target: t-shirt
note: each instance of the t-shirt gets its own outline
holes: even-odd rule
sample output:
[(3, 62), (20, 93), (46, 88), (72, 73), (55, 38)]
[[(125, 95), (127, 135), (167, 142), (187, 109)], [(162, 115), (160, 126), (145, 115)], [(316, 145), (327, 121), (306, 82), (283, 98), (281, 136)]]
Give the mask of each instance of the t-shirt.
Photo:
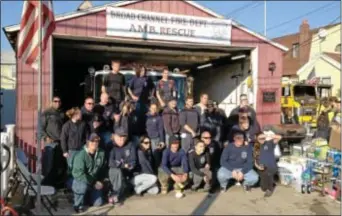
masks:
[(148, 100), (148, 98), (153, 87), (153, 84), (149, 78), (145, 76), (144, 77), (140, 77), (134, 76), (130, 82), (129, 87), (134, 95), (138, 97), (140, 100), (144, 101)]
[(176, 88), (174, 80), (169, 80), (165, 81), (163, 80), (158, 81), (157, 90), (159, 93), (164, 102), (166, 102), (173, 96), (173, 92), (177, 91), (176, 90)]
[(271, 168), (275, 168), (277, 167), (275, 155), (274, 151), (275, 147), (275, 145), (273, 141), (266, 141), (265, 143), (260, 146), (260, 150), (259, 163), (265, 166), (266, 167)]
[(125, 76), (120, 73), (115, 73), (117, 74), (111, 73), (104, 77), (103, 84), (105, 86), (106, 90), (110, 97), (118, 101), (120, 101), (124, 100), (125, 94), (124, 96), (123, 88), (121, 88), (125, 86)]

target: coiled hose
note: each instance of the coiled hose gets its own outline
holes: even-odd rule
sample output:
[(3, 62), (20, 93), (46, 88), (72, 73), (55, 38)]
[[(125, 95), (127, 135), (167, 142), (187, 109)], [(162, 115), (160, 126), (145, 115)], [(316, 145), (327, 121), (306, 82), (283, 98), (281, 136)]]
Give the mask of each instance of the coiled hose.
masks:
[[(6, 152), (7, 152), (8, 156), (7, 160), (4, 167), (3, 166), (1, 161), (0, 169), (0, 173), (4, 172), (8, 167), (11, 159), (12, 154), (11, 156), (11, 153), (10, 148), (6, 145), (1, 143), (1, 149)], [(2, 152), (1, 153), (2, 155)]]

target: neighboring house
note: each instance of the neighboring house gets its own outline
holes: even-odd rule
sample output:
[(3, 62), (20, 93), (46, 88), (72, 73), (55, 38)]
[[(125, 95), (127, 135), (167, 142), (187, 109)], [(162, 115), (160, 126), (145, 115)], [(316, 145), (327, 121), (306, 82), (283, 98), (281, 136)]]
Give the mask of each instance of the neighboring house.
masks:
[(15, 89), (16, 81), (16, 64), (15, 55), (13, 51), (2, 51), (1, 54), (1, 88), (4, 89)]
[(283, 77), (288, 77), (294, 80), (308, 80), (314, 78), (320, 78), (321, 82), (325, 84), (332, 84), (332, 96), (340, 96), (340, 89), (341, 49), (340, 29), (341, 25), (340, 23), (325, 26), (313, 29), (310, 29), (308, 22), (304, 20), (301, 25), (298, 33), (287, 35), (273, 39), (275, 41), (283, 45), (291, 48), (284, 57), (284, 64)]
[(1, 94), (2, 92), (0, 104), (1, 110), (0, 108), (1, 114), (1, 125), (0, 129), (3, 129), (6, 124), (15, 124), (16, 92), (16, 62), (15, 53), (12, 51), (2, 51), (1, 54)]

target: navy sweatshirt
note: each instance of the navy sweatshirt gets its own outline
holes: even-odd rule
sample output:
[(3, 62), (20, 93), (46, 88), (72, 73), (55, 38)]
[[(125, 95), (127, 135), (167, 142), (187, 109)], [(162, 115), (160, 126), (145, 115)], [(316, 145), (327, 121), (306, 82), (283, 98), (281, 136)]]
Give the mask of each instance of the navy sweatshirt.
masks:
[(200, 116), (198, 112), (195, 108), (187, 109), (189, 108), (184, 108), (180, 113), (179, 118), (179, 122), (181, 126), (181, 133), (189, 133), (188, 131), (184, 129), (184, 125), (188, 125), (194, 132), (198, 132), (200, 124)]
[(221, 166), (222, 166), (230, 171), (232, 171), (238, 169), (242, 169), (242, 173), (244, 173), (244, 174), (248, 172), (252, 169), (254, 164), (253, 159), (253, 147), (250, 145), (244, 145), (240, 147), (236, 147), (234, 143), (229, 143), (227, 147), (225, 148), (224, 149), (222, 153), (220, 162)]
[(146, 125), (146, 130), (148, 135), (151, 139), (158, 138), (159, 138), (161, 142), (163, 142), (165, 138), (164, 137), (164, 126), (162, 118), (159, 114), (153, 115), (149, 114), (147, 114)]
[(179, 149), (176, 153), (172, 152), (169, 148), (163, 151), (162, 162), (161, 166), (164, 172), (165, 172), (170, 175), (173, 173), (171, 169), (171, 168), (176, 167), (182, 167), (184, 172), (184, 173), (188, 173), (189, 171), (188, 161), (187, 156), (184, 150), (183, 149)]
[[(112, 168), (120, 168), (126, 170), (125, 174), (130, 175), (132, 175), (136, 168), (137, 160), (136, 153), (137, 155), (136, 148), (131, 144), (133, 143), (129, 142), (124, 145), (125, 146), (120, 147), (114, 144), (114, 146), (111, 151), (110, 153), (109, 160), (109, 167)], [(128, 164), (132, 167), (130, 169), (126, 169), (123, 165)]]
[(153, 159), (151, 150), (144, 151), (140, 149), (138, 151), (138, 158), (140, 169), (140, 173), (147, 174), (155, 174), (153, 168)]
[(275, 147), (275, 143), (272, 141), (266, 141), (265, 143), (260, 146), (260, 153), (259, 160), (259, 164), (261, 164), (268, 168), (274, 169), (278, 167), (277, 166), (275, 155), (274, 152)]

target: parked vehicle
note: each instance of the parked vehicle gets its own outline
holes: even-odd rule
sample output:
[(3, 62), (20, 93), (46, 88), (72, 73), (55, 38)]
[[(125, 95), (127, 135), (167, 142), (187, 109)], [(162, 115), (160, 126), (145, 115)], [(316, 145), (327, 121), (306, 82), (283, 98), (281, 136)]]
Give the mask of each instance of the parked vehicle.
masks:
[[(177, 90), (177, 96), (178, 108), (182, 109), (184, 106), (185, 99), (188, 94), (192, 94), (192, 79), (187, 77), (185, 74), (175, 73), (170, 72), (169, 75), (170, 79), (173, 79), (175, 82)], [(104, 76), (110, 73), (110, 71), (108, 70), (102, 70), (100, 71), (96, 71), (92, 80), (93, 86), (92, 90), (93, 89), (92, 93), (95, 100), (95, 102), (99, 102), (101, 93), (101, 87), (103, 82)], [(147, 76), (151, 78), (154, 84), (157, 85), (157, 82), (162, 78), (162, 74), (161, 72), (153, 71), (148, 71)], [(125, 77), (127, 87), (129, 83), (135, 74), (135, 70), (121, 70), (120, 73), (122, 73)]]

